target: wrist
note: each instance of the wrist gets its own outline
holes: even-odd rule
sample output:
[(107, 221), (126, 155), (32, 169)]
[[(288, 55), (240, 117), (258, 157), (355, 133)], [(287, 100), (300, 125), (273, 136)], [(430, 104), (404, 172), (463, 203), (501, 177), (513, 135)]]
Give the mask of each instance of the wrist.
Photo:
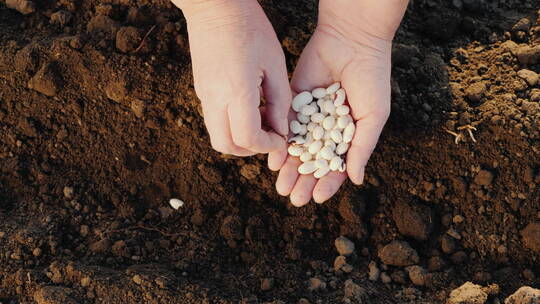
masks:
[(407, 7), (409, 0), (365, 0), (361, 1), (353, 0), (320, 0), (319, 5), (319, 16), (318, 25), (323, 27), (328, 26), (335, 29), (348, 38), (364, 42), (372, 42), (382, 44), (382, 41), (391, 42), (399, 26)]
[(171, 0), (175, 5), (182, 10), (188, 24), (196, 23), (215, 22), (224, 21), (230, 19), (239, 19), (242, 17), (247, 15), (252, 9), (258, 5), (256, 0)]

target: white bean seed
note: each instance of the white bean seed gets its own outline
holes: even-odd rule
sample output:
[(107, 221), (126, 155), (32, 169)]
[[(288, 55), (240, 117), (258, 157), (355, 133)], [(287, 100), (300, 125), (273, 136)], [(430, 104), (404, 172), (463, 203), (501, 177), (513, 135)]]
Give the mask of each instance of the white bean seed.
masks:
[(334, 94), (335, 93), (339, 90), (341, 86), (340, 82), (337, 82), (333, 84), (326, 89), (328, 95)]
[(338, 171), (343, 173), (344, 172), (345, 172), (347, 167), (345, 162), (342, 162), (341, 166), (338, 170)]
[(307, 116), (300, 113), (297, 113), (297, 120), (303, 124), (307, 124), (309, 123), (311, 119), (310, 120), (310, 116)]
[(343, 105), (345, 101), (346, 95), (345, 90), (342, 88), (336, 92), (336, 98), (334, 102), (334, 105), (337, 107)]
[(306, 135), (308, 131), (307, 128), (308, 127), (304, 124), (301, 124), (300, 127), (300, 132), (297, 134), (304, 136), (302, 135)]
[(350, 113), (350, 108), (349, 107), (345, 105), (341, 105), (336, 108), (336, 114), (340, 116), (344, 116)]
[(319, 99), (325, 97), (327, 94), (327, 90), (324, 88), (315, 88), (311, 93), (313, 97)]
[(295, 134), (296, 134), (300, 133), (301, 129), (301, 125), (298, 121), (294, 120), (290, 122), (290, 131)]
[(314, 173), (314, 177), (318, 179), (322, 178), (330, 172), (330, 168), (328, 166), (317, 169)]
[(315, 161), (315, 165), (317, 168), (321, 168), (326, 167), (328, 166), (328, 162), (324, 158), (320, 158)]
[(343, 140), (343, 138), (341, 132), (339, 130), (335, 130), (335, 129), (331, 131), (330, 130), (330, 134), (333, 141), (337, 144), (341, 143)]
[(300, 113), (304, 115), (309, 116), (317, 112), (317, 108), (311, 105), (305, 105), (301, 107), (300, 112)]
[(350, 122), (344, 130), (343, 133), (343, 142), (347, 143), (351, 142), (354, 136), (355, 130), (355, 126), (354, 122)]
[(348, 150), (350, 145), (349, 144), (349, 143), (342, 142), (337, 145), (335, 152), (337, 155), (341, 155), (345, 154)]
[(336, 122), (334, 117), (330, 116), (328, 116), (323, 120), (322, 125), (325, 130), (332, 130)]
[(321, 140), (325, 133), (325, 131), (322, 126), (317, 126), (317, 128), (316, 126), (312, 132), (313, 138), (316, 140)]
[(352, 120), (351, 116), (349, 115), (345, 115), (347, 116), (340, 116), (337, 121), (337, 124), (340, 129), (344, 129)]
[(322, 113), (315, 113), (311, 115), (311, 121), (315, 123), (321, 123), (325, 117)]
[(336, 143), (332, 140), (325, 140), (324, 145), (326, 147), (330, 147), (332, 151), (336, 151), (335, 150), (337, 146)]
[(323, 159), (330, 160), (335, 156), (334, 151), (328, 146), (324, 146), (321, 150), (320, 152)]
[(308, 104), (312, 102), (313, 98), (313, 97), (310, 92), (305, 91), (295, 96), (293, 100), (292, 101), (292, 107), (295, 112), (299, 112), (301, 107)]
[(318, 125), (317, 123), (310, 122), (309, 124), (308, 122), (307, 128), (308, 132), (312, 132)]
[(330, 170), (335, 171), (337, 171), (341, 166), (343, 162), (343, 160), (338, 156), (336, 156), (332, 158), (329, 164)]
[(293, 142), (299, 145), (300, 145), (304, 144), (306, 140), (305, 139), (304, 137), (300, 136), (295, 136), (291, 138), (287, 141), (290, 143)]
[(184, 202), (182, 200), (174, 198), (170, 199), (169, 203), (173, 209), (177, 210), (183, 206), (184, 206)]
[(313, 156), (312, 154), (307, 151), (305, 152), (304, 152), (300, 155), (300, 159), (302, 162), (306, 162), (311, 160)]
[(330, 101), (325, 101), (323, 105), (324, 110), (329, 114), (333, 116), (336, 111), (336, 107), (335, 107), (333, 102), (329, 100)]
[(306, 140), (304, 144), (305, 147), (309, 147), (309, 145), (311, 145), (314, 141), (312, 134), (313, 133), (308, 133), (305, 138), (306, 138)]
[(288, 153), (292, 156), (299, 156), (304, 152), (304, 148), (300, 145), (292, 145), (288, 147)]
[(326, 130), (328, 131), (325, 131), (325, 135), (323, 136), (323, 140), (327, 141), (328, 140), (332, 140), (331, 136), (330, 131)]
[(323, 141), (317, 140), (315, 141), (309, 145), (308, 151), (312, 154), (317, 154), (315, 153), (319, 152), (322, 147), (323, 143), (321, 142)]
[(305, 162), (301, 165), (298, 168), (298, 172), (301, 174), (310, 174), (316, 171), (317, 169), (317, 167), (315, 165), (315, 161), (309, 161)]

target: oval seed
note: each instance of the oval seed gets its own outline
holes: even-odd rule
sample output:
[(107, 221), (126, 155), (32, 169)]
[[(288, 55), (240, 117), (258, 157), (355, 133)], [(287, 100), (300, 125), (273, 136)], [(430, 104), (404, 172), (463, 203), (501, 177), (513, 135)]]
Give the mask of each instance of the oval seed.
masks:
[(351, 116), (350, 115), (346, 115), (344, 116), (340, 116), (337, 120), (337, 124), (340, 129), (344, 129), (352, 120)]
[(331, 130), (330, 133), (332, 140), (337, 144), (341, 143), (343, 140), (343, 138), (341, 132), (338, 130)]
[(336, 111), (336, 107), (335, 107), (333, 102), (329, 100), (330, 101), (325, 101), (323, 105), (324, 109), (328, 114), (333, 115)]
[(325, 116), (321, 113), (315, 113), (311, 115), (311, 121), (315, 123), (320, 123), (324, 120)]
[(333, 129), (333, 128), (335, 124), (335, 118), (331, 116), (328, 116), (323, 120), (322, 125), (325, 130), (329, 130)]
[(336, 108), (336, 114), (340, 116), (344, 116), (350, 113), (350, 108), (349, 107), (345, 105), (341, 105)]
[(290, 145), (288, 149), (288, 153), (292, 156), (299, 156), (304, 152), (304, 148), (302, 146), (298, 145)]
[(346, 168), (346, 163), (344, 162), (342, 162), (341, 167), (337, 170), (340, 172), (345, 172), (347, 167)]
[(344, 130), (343, 133), (343, 142), (348, 143), (352, 141), (355, 131), (355, 124), (352, 122), (350, 122)]
[(338, 156), (336, 156), (332, 158), (329, 164), (330, 170), (335, 171), (337, 171), (341, 166), (343, 162), (343, 160)]
[(318, 126), (318, 124), (311, 122), (309, 124), (308, 122), (307, 129), (310, 133), (311, 132)]
[(324, 146), (321, 150), (320, 152), (323, 159), (330, 160), (335, 156), (335, 155), (332, 149), (328, 146)]
[(176, 210), (177, 210), (183, 206), (184, 204), (184, 202), (182, 200), (174, 198), (171, 198), (169, 202), (172, 208)]
[(304, 124), (301, 124), (300, 127), (300, 132), (297, 134), (304, 136), (302, 135), (306, 135), (308, 131), (307, 128), (308, 127)]
[(290, 122), (290, 131), (295, 134), (296, 134), (300, 133), (301, 129), (301, 125), (298, 121), (294, 120)]
[(339, 90), (341, 85), (340, 82), (337, 82), (333, 84), (327, 88), (327, 91), (326, 89), (328, 95), (334, 94), (335, 93)]
[(311, 160), (312, 158), (312, 154), (307, 151), (305, 152), (304, 152), (300, 155), (300, 159), (302, 162), (306, 162)]
[(318, 179), (323, 177), (329, 173), (330, 172), (330, 168), (328, 166), (317, 169), (314, 173), (314, 177)]
[(291, 138), (288, 141), (289, 143), (294, 142), (296, 144), (300, 145), (304, 144), (306, 140), (305, 139), (304, 137), (300, 136), (295, 136)]
[(297, 113), (297, 120), (303, 124), (307, 124), (309, 123), (311, 119), (310, 116), (307, 116), (300, 113)]
[(300, 112), (302, 114), (307, 116), (311, 116), (313, 114), (317, 112), (317, 108), (311, 105), (305, 105), (301, 107)]
[(308, 133), (306, 136), (306, 140), (304, 144), (305, 147), (309, 147), (309, 145), (311, 145), (314, 141), (312, 134), (313, 133)]
[(315, 160), (315, 166), (318, 168), (328, 167), (328, 163), (327, 160), (326, 160), (322, 158)]
[(301, 107), (308, 104), (312, 102), (313, 98), (313, 97), (310, 92), (304, 91), (306, 92), (302, 92), (294, 97), (292, 101), (292, 107), (295, 112), (299, 112)]
[(349, 143), (342, 142), (337, 145), (335, 152), (338, 155), (342, 155), (346, 153), (348, 151), (349, 147)]
[(336, 107), (340, 106), (344, 104), (346, 98), (346, 94), (344, 89), (342, 88), (336, 92), (336, 98), (334, 102), (334, 104)]
[(332, 140), (330, 131), (327, 130), (324, 135), (323, 138), (323, 140), (327, 141), (328, 140)]
[(323, 143), (321, 142), (323, 141), (317, 140), (315, 141), (309, 145), (308, 151), (312, 154), (317, 154), (315, 153), (319, 152), (322, 147)]
[(315, 165), (315, 161), (309, 161), (304, 163), (298, 167), (298, 172), (301, 174), (310, 174), (316, 171), (317, 169), (317, 167)]
[(324, 88), (315, 88), (311, 93), (313, 97), (319, 99), (325, 97), (327, 94), (327, 90)]
[(312, 132), (313, 138), (316, 140), (321, 140), (325, 133), (325, 131), (322, 126), (317, 126), (317, 128), (316, 126)]
[(336, 143), (332, 140), (327, 140), (324, 142), (324, 146), (326, 147), (330, 147), (332, 151), (336, 151), (335, 150), (337, 146)]

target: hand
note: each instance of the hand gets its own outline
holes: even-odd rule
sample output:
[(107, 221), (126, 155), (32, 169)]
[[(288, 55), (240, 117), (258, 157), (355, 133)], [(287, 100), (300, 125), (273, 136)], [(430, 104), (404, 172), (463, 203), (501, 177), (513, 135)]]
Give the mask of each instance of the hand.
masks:
[[(286, 144), (284, 137), (288, 132), (287, 114), (291, 104), (291, 95), (284, 55), (273, 29), (256, 0), (180, 0), (174, 2), (182, 8), (187, 20), (193, 69), (195, 89), (198, 96), (201, 100), (206, 126), (209, 132), (212, 146), (220, 152), (240, 156), (247, 156), (259, 153), (265, 153), (285, 148)], [(266, 100), (266, 108), (259, 108), (262, 94)], [(268, 131), (262, 128), (265, 122), (275, 131)]]
[(357, 1), (352, 1), (356, 7), (361, 6), (362, 10), (350, 18), (346, 17), (349, 12), (337, 12), (329, 5), (330, 1), (339, 7), (339, 3), (352, 3), (348, 0), (326, 1), (322, 0), (318, 27), (300, 58), (293, 76), (291, 85), (295, 94), (318, 87), (325, 87), (339, 80), (347, 93), (351, 113), (356, 123), (356, 132), (346, 158), (347, 169), (345, 173), (332, 172), (318, 180), (311, 175), (299, 175), (297, 168), (301, 163), (299, 158), (288, 156), (286, 150), (269, 154), (269, 165), (272, 170), (281, 167), (276, 184), (277, 191), (284, 196), (290, 195), (292, 204), (298, 207), (305, 205), (313, 198), (317, 203), (322, 203), (333, 196), (348, 176), (352, 182), (359, 185), (363, 183), (365, 167), (373, 151), (390, 112), (391, 41), (404, 12), (407, 1), (391, 0), (400, 4), (394, 13), (384, 9), (387, 5), (377, 4), (375, 0), (365, 0), (359, 6)]

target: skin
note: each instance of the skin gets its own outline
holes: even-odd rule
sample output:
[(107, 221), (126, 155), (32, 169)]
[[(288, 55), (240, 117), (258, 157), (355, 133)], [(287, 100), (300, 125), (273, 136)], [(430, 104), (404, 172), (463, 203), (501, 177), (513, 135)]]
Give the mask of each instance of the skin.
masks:
[(287, 151), (270, 152), (269, 159), (270, 168), (275, 168), (282, 164), (276, 185), (278, 193), (285, 196), (289, 195), (294, 206), (300, 207), (306, 205), (312, 198), (318, 203), (323, 203), (335, 194), (348, 176), (357, 185), (363, 184), (365, 168), (390, 113), (390, 92), (391, 52), (392, 40), (409, 2), (401, 0), (389, 0), (385, 1), (373, 0), (354, 1), (350, 0), (321, 0), (319, 10), (319, 22), (315, 32), (300, 58), (293, 76), (291, 86), (295, 93), (329, 85), (336, 81), (341, 81), (342, 86), (346, 91), (352, 115), (356, 123), (356, 132), (346, 158), (347, 168), (346, 173), (332, 172), (317, 181), (312, 175), (299, 175), (295, 169), (300, 163), (299, 159), (287, 155)]
[[(203, 113), (213, 148), (222, 153), (240, 156), (248, 156), (260, 153), (266, 153), (286, 148), (285, 136), (288, 132), (287, 116), (291, 102), (291, 93), (283, 51), (275, 33), (259, 4), (253, 0), (189, 0), (191, 1), (172, 1), (183, 10), (187, 20), (192, 61), (195, 90), (202, 103)], [(260, 102), (263, 96), (266, 100), (266, 106), (262, 110)], [(271, 130), (266, 130), (263, 125), (268, 125)]]
[[(392, 40), (407, 7), (408, 0), (320, 0), (318, 26), (300, 58), (289, 87), (284, 56), (279, 42), (263, 11), (255, 0), (188, 0), (172, 1), (184, 11), (188, 24), (196, 92), (202, 102), (206, 125), (214, 148), (223, 153), (245, 156), (261, 153), (269, 153), (268, 163), (271, 170), (280, 171), (276, 185), (279, 194), (289, 196), (293, 205), (299, 207), (306, 205), (312, 198), (318, 203), (322, 203), (332, 197), (347, 178), (357, 185), (363, 184), (365, 168), (390, 113), (390, 81)], [(295, 94), (318, 87), (325, 87), (339, 80), (347, 92), (348, 100), (357, 129), (347, 156), (347, 171), (343, 173), (333, 172), (318, 180), (310, 175), (299, 175), (297, 170), (301, 160), (287, 155), (286, 142), (282, 136), (288, 133), (287, 115), (290, 115), (291, 91)], [(264, 109), (260, 107), (260, 96), (265, 96), (267, 104)], [(264, 122), (271, 127), (272, 131), (264, 130)]]

